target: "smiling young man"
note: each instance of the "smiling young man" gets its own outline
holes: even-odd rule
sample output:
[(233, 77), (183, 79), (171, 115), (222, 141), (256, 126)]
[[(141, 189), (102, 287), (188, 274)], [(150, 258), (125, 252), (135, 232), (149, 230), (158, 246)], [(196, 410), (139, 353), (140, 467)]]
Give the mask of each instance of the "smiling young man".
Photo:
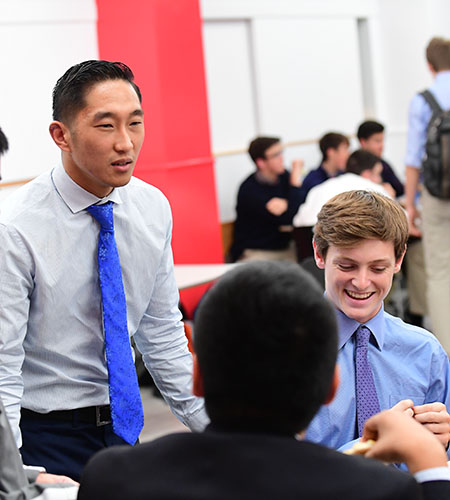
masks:
[(450, 367), (447, 355), (435, 337), (423, 329), (409, 325), (385, 312), (382, 304), (391, 287), (393, 277), (400, 269), (406, 248), (408, 225), (404, 212), (396, 202), (378, 193), (365, 191), (350, 191), (336, 196), (321, 208), (314, 231), (314, 249), (317, 267), (325, 270), (326, 295), (336, 307), (339, 330), (339, 362), (341, 383), (333, 402), (321, 409), (308, 428), (307, 439), (338, 449), (359, 436), (366, 419), (378, 411), (394, 407), (400, 400), (410, 400), (407, 411), (438, 437), (444, 446), (448, 446), (450, 417), (446, 409), (450, 402)]
[(131, 70), (124, 64), (105, 61), (87, 61), (71, 67), (58, 81), (53, 92), (53, 120), (49, 132), (62, 153), (62, 163), (12, 194), (3, 205), (0, 221), (2, 244), (0, 250), (0, 292), (2, 299), (0, 318), (2, 345), (0, 353), (0, 393), (25, 463), (45, 466), (48, 472), (64, 474), (77, 479), (90, 456), (103, 447), (121, 443), (135, 444), (143, 423), (142, 407), (129, 339), (133, 337), (153, 378), (174, 412), (190, 429), (201, 430), (207, 421), (202, 401), (191, 395), (192, 363), (178, 309), (178, 291), (174, 277), (171, 244), (172, 221), (169, 204), (160, 191), (132, 176), (144, 138), (144, 125), (140, 91), (134, 82)]

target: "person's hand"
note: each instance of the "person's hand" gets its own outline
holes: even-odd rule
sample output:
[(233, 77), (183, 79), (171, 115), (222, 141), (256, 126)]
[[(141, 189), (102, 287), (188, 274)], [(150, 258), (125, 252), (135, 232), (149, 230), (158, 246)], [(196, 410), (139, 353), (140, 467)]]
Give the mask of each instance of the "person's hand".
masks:
[(435, 435), (445, 448), (447, 448), (449, 442), (450, 422), (450, 416), (444, 404), (440, 402), (435, 402), (427, 404), (415, 406), (413, 407), (414, 413), (414, 419)]
[(53, 484), (60, 483), (71, 484), (75, 486), (79, 486), (79, 483), (66, 476), (61, 475), (57, 475), (46, 473), (40, 472), (42, 473), (39, 473), (36, 479), (37, 484), (38, 483), (45, 484)]
[(272, 215), (279, 216), (283, 214), (287, 210), (288, 206), (288, 202), (286, 199), (282, 198), (275, 197), (271, 199), (265, 204), (266, 208)]
[(364, 456), (374, 458), (387, 462), (405, 462), (412, 473), (435, 467), (445, 467), (447, 463), (447, 455), (439, 440), (405, 412), (391, 409), (375, 415), (366, 422), (361, 441), (372, 439), (376, 442)]
[(290, 182), (291, 186), (298, 187), (300, 187), (302, 183), (302, 174), (304, 163), (303, 159), (296, 159), (292, 161), (290, 177)]
[(403, 413), (409, 417), (413, 417), (414, 415), (414, 404), (412, 400), (408, 399), (399, 401), (396, 405), (394, 405), (391, 409), (391, 411), (395, 411)]
[(418, 221), (420, 221), (420, 214), (415, 206), (416, 205), (410, 205), (406, 207), (407, 214), (408, 220), (409, 234), (412, 236), (421, 237), (422, 235), (421, 231), (417, 225)]

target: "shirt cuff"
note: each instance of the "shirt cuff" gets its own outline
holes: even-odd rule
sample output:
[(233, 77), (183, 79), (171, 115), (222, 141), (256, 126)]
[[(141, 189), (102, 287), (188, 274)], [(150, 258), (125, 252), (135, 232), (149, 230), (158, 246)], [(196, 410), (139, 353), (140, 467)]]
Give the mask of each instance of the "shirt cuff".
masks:
[(426, 469), (418, 472), (414, 474), (416, 481), (420, 483), (432, 481), (450, 481), (450, 467), (433, 467), (435, 468)]

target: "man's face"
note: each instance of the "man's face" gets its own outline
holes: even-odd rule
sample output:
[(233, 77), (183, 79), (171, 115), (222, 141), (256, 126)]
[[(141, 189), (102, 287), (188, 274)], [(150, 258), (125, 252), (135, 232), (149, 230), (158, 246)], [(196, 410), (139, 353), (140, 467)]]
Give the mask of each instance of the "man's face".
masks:
[(327, 152), (327, 156), (328, 160), (332, 163), (334, 167), (338, 170), (344, 171), (346, 166), (347, 161), (350, 154), (349, 149), (349, 145), (346, 143), (342, 143), (335, 149), (329, 148)]
[(96, 84), (88, 91), (85, 97), (86, 106), (76, 115), (68, 125), (67, 140), (69, 153), (66, 157), (64, 163), (65, 168), (70, 177), (83, 188), (99, 197), (103, 197), (109, 194), (113, 188), (125, 185), (130, 181), (144, 138), (143, 112), (137, 95), (132, 86), (126, 80), (107, 80)]
[(364, 240), (350, 248), (337, 247), (332, 244), (328, 250), (326, 260), (319, 256), (315, 248), (315, 257), (317, 266), (325, 271), (326, 292), (328, 297), (338, 309), (348, 317), (362, 323), (366, 323), (379, 312), (382, 302), (387, 295), (391, 287), (394, 273), (400, 270), (403, 257), (396, 261), (394, 253), (394, 247), (392, 242), (377, 240)]
[(380, 132), (372, 135), (367, 139), (361, 139), (360, 141), (362, 149), (363, 149), (381, 158), (383, 152), (384, 146), (384, 132)]
[(284, 172), (284, 167), (283, 148), (281, 143), (274, 144), (265, 151), (265, 159), (259, 159), (258, 165), (262, 173), (271, 176), (278, 176)]

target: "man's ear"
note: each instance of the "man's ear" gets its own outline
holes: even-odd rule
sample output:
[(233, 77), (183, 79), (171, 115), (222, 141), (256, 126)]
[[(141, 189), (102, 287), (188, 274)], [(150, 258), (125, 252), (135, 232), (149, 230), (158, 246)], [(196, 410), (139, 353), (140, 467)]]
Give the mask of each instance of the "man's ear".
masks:
[(314, 256), (317, 267), (321, 269), (325, 269), (325, 260), (319, 253), (315, 242), (313, 238), (313, 242)]
[(195, 396), (202, 397), (204, 396), (203, 378), (201, 372), (197, 357), (194, 353), (193, 356), (193, 393)]
[(49, 131), (51, 136), (55, 143), (62, 151), (67, 152), (71, 152), (70, 141), (70, 132), (68, 128), (62, 122), (58, 121), (53, 121), (49, 127)]
[(337, 365), (336, 364), (335, 368), (332, 381), (330, 387), (328, 395), (324, 402), (325, 405), (330, 404), (334, 398), (336, 394), (340, 381), (340, 377), (339, 372), (340, 374), (339, 366)]
[(407, 249), (407, 245), (405, 245), (405, 248), (402, 254), (398, 260), (396, 262), (394, 268), (394, 273), (396, 273), (400, 271), (403, 260)]
[(363, 178), (370, 180), (372, 180), (372, 173), (371, 169), (366, 169), (361, 172), (360, 173), (359, 175)]
[(256, 158), (255, 161), (256, 165), (259, 170), (263, 169), (265, 165), (265, 160), (262, 158)]

